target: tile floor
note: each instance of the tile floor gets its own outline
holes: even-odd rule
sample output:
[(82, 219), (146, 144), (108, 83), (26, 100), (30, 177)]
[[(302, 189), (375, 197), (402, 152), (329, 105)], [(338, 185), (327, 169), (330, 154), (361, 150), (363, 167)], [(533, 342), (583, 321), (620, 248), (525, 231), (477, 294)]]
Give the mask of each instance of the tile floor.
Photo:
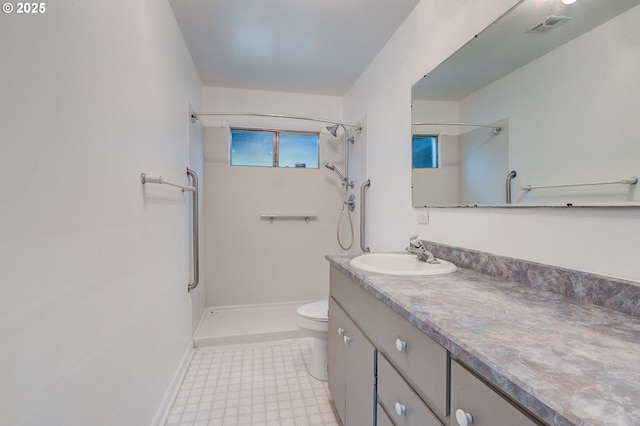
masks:
[(313, 340), (308, 338), (264, 343), (256, 343), (240, 345), (197, 348), (167, 420), (166, 425), (190, 426), (267, 425), (288, 426), (313, 425), (338, 426), (326, 382), (318, 381), (308, 374), (306, 366), (310, 359)]

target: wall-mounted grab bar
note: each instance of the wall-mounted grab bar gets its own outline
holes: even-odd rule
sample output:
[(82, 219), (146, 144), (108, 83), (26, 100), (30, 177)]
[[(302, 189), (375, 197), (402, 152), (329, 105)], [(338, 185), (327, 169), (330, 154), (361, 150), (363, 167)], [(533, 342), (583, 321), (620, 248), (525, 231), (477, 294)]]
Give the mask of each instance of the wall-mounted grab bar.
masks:
[(371, 183), (370, 179), (368, 179), (361, 185), (360, 212), (360, 247), (363, 252), (369, 252), (371, 251), (369, 247), (365, 245), (365, 190), (370, 187)]
[(194, 187), (180, 185), (166, 181), (162, 176), (152, 176), (142, 173), (141, 176), (141, 180), (142, 184), (151, 183), (160, 184), (164, 184), (180, 188), (184, 191), (189, 191), (194, 192)]
[(192, 236), (193, 268), (193, 281), (188, 283), (188, 293), (198, 286), (199, 282), (199, 229), (198, 224), (199, 220), (198, 209), (198, 181), (196, 173), (187, 167), (186, 171), (187, 175), (191, 178), (193, 186), (192, 197)]
[(511, 204), (512, 200), (512, 181), (517, 175), (517, 174), (516, 170), (511, 170), (513, 171), (510, 171), (506, 178), (506, 204)]
[(638, 183), (638, 177), (634, 176), (613, 181), (594, 182), (584, 183), (563, 184), (553, 185), (537, 186), (529, 185), (520, 187), (521, 190), (528, 191), (535, 189), (557, 188), (564, 187), (589, 186), (600, 185), (622, 184), (629, 185), (633, 185)]
[(501, 126), (482, 124), (475, 123), (453, 122), (413, 122), (411, 126), (429, 126), (433, 125), (446, 126), (461, 126), (480, 127), (484, 127), (491, 128), (494, 135), (498, 135), (501, 132), (502, 128)]

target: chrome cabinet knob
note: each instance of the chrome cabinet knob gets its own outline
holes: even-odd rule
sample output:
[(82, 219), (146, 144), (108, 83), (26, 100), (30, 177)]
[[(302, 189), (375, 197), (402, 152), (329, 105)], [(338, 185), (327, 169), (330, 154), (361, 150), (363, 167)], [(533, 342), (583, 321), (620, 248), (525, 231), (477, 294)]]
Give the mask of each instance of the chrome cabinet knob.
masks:
[(338, 327), (337, 331), (338, 335), (342, 336), (343, 335), (345, 330), (343, 329), (344, 328)]
[(395, 409), (396, 413), (398, 416), (402, 416), (406, 411), (406, 409), (405, 405), (401, 404), (398, 402), (396, 402), (395, 405)]
[(396, 347), (397, 350), (401, 352), (407, 348), (407, 344), (406, 342), (401, 340), (402, 339), (396, 339), (395, 343)]
[(343, 339), (346, 344), (350, 343), (351, 338), (350, 337), (345, 335)]
[(469, 426), (472, 422), (473, 424), (473, 418), (471, 414), (467, 413), (461, 409), (457, 409), (456, 412), (456, 419), (459, 426)]

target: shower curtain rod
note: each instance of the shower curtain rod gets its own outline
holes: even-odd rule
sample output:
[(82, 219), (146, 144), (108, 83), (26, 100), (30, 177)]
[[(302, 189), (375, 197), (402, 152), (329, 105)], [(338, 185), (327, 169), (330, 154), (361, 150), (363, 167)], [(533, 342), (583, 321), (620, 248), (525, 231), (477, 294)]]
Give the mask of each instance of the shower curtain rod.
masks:
[(482, 124), (473, 123), (453, 122), (413, 122), (411, 126), (426, 125), (432, 125), (455, 126), (465, 126), (480, 127), (484, 127), (491, 128), (493, 133), (496, 135), (499, 134), (502, 129), (501, 126)]
[(200, 116), (248, 116), (261, 117), (280, 118), (302, 120), (333, 124), (339, 124), (345, 126), (352, 127), (358, 130), (363, 129), (359, 125), (336, 121), (311, 117), (281, 114), (261, 113), (231, 112), (195, 112), (190, 114), (192, 123), (196, 123), (198, 121)]

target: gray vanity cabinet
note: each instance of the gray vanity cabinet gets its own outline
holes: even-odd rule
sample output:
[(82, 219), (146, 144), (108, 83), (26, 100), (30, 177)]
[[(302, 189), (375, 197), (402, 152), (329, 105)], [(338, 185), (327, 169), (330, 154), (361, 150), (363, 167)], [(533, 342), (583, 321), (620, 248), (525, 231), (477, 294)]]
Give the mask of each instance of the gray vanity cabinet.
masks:
[(395, 311), (355, 282), (347, 275), (332, 267), (329, 306), (329, 387), (337, 412), (345, 426), (371, 426), (377, 417), (377, 426), (541, 426), (538, 422), (449, 356), (447, 350)]
[[(331, 267), (331, 278), (329, 310), (329, 389), (340, 418), (346, 426), (374, 425), (374, 410), (377, 410), (377, 424), (383, 426), (389, 425), (404, 426), (414, 425), (427, 426), (442, 426), (442, 422), (433, 412), (445, 419), (446, 409), (447, 352), (430, 338), (356, 283), (348, 276)], [(405, 346), (397, 349), (397, 341), (403, 342)], [(377, 372), (374, 366), (377, 359)]]
[(451, 363), (451, 426), (494, 426), (498, 425), (521, 426), (538, 426), (543, 425), (528, 416), (456, 361), (454, 359)]
[(332, 297), (329, 300), (329, 334), (328, 339), (329, 375), (329, 388), (337, 411), (343, 424), (347, 426), (374, 425), (375, 377), (375, 348), (356, 325)]

